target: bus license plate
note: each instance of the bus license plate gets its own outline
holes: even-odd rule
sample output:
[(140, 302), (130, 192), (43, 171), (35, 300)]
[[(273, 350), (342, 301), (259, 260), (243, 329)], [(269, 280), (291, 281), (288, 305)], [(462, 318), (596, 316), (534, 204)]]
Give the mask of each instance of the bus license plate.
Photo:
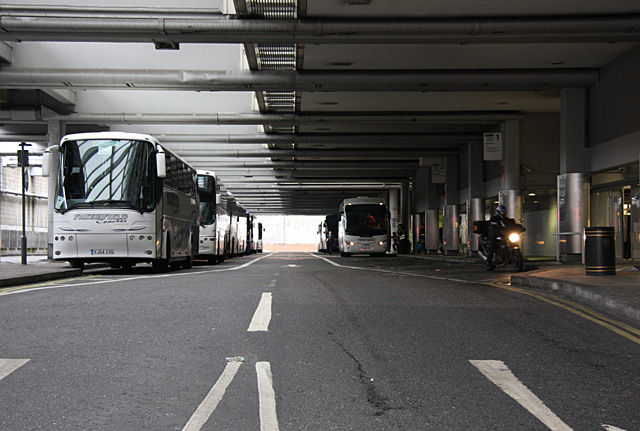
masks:
[(91, 249), (91, 255), (115, 255), (115, 249)]

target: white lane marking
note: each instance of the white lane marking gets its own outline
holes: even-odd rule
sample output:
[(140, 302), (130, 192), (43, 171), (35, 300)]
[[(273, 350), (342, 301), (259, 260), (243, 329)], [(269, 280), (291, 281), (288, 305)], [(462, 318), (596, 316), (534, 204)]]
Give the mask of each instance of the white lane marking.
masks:
[(312, 256), (325, 261), (329, 263), (334, 266), (348, 269), (361, 270), (365, 270), (390, 274), (397, 275), (404, 275), (425, 278), (448, 281), (470, 284), (478, 284), (478, 281), (472, 281), (453, 278), (448, 277), (430, 276), (432, 275), (418, 274), (401, 271), (389, 270), (377, 268), (370, 268), (350, 266), (340, 264), (333, 261), (329, 259), (324, 257), (318, 256), (310, 252), (306, 252)]
[[(20, 289), (21, 288), (14, 288), (15, 290), (0, 292), (0, 296), (24, 293), (42, 290), (58, 289), (64, 287), (73, 287), (92, 286), (100, 284), (123, 282), (135, 280), (140, 280), (140, 276), (117, 279), (96, 280), (79, 283), (68, 284), (61, 284)], [(143, 278), (158, 278), (175, 277), (195, 275), (210, 273), (214, 272), (233, 271), (245, 268), (262, 259), (269, 257), (275, 253), (272, 253), (268, 255), (262, 256), (244, 264), (236, 267), (221, 269), (197, 271), (192, 271), (180, 273), (175, 273), (152, 275)]]
[(268, 285), (268, 287), (275, 287), (276, 282), (275, 278), (273, 281), (272, 279)]
[(28, 359), (0, 359), (0, 380), (1, 380), (25, 364), (30, 360)]
[(228, 362), (221, 376), (197, 409), (183, 429), (183, 431), (199, 431), (206, 422), (211, 416), (242, 363), (243, 362)]
[(278, 431), (279, 429), (276, 407), (275, 394), (273, 387), (273, 378), (269, 362), (257, 362), (256, 365), (257, 378), (258, 382), (259, 400), (260, 423), (261, 431)]
[(619, 428), (612, 425), (602, 424), (602, 427), (606, 429), (608, 431), (626, 431), (623, 429)]
[(268, 327), (271, 319), (272, 311), (271, 312), (272, 304), (272, 293), (268, 292), (263, 292), (260, 302), (254, 314), (251, 322), (249, 327), (247, 331), (251, 332), (262, 331), (268, 331)]
[(492, 382), (515, 400), (549, 428), (554, 431), (572, 431), (572, 429), (559, 418), (532, 392), (523, 384), (522, 384), (502, 361), (492, 360), (469, 360), (473, 365)]

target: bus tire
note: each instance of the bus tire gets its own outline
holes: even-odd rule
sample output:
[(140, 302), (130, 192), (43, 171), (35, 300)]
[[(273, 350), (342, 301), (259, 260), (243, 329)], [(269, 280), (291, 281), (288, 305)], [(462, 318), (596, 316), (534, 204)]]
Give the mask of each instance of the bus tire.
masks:
[(74, 260), (70, 261), (70, 266), (75, 269), (79, 269), (81, 271), (85, 270), (84, 269), (84, 262), (80, 260)]
[(188, 256), (185, 261), (183, 261), (181, 266), (182, 266), (183, 269), (191, 269), (193, 266), (193, 260), (191, 256)]
[[(153, 268), (154, 273), (163, 273), (168, 271), (169, 267), (169, 259), (170, 258), (167, 257), (163, 258), (154, 260), (152, 264)], [(170, 242), (168, 237), (167, 236), (166, 255), (166, 256), (170, 256)]]

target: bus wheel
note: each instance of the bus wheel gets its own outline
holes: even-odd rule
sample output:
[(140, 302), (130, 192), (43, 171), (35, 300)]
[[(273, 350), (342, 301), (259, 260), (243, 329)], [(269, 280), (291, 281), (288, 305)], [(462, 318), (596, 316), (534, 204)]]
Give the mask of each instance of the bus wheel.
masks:
[[(163, 273), (167, 271), (169, 267), (169, 258), (167, 257), (165, 258), (157, 259), (153, 261), (152, 265), (153, 267), (153, 271), (156, 273)], [(170, 256), (170, 243), (168, 237), (167, 238), (167, 247), (166, 245), (167, 256)]]
[(80, 269), (80, 271), (83, 271), (84, 267), (84, 262), (80, 260), (72, 260), (74, 261), (70, 261), (70, 266), (75, 269)]
[(193, 262), (192, 257), (189, 256), (182, 264), (182, 268), (184, 269), (188, 269), (192, 268), (193, 264)]

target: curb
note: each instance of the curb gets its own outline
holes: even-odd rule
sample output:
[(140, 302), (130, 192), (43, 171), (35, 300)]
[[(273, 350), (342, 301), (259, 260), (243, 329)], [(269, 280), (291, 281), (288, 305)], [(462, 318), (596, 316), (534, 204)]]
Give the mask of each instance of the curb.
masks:
[(18, 276), (9, 278), (0, 279), (0, 288), (33, 283), (43, 281), (48, 281), (58, 279), (75, 277), (81, 275), (82, 271), (79, 269), (70, 269), (44, 273)]
[(604, 293), (596, 291), (594, 287), (572, 282), (546, 279), (530, 275), (526, 276), (512, 275), (511, 280), (512, 285), (518, 286), (535, 288), (548, 291), (556, 294), (560, 294), (578, 301), (602, 307), (606, 309), (639, 322), (640, 322), (640, 309), (621, 302)]

